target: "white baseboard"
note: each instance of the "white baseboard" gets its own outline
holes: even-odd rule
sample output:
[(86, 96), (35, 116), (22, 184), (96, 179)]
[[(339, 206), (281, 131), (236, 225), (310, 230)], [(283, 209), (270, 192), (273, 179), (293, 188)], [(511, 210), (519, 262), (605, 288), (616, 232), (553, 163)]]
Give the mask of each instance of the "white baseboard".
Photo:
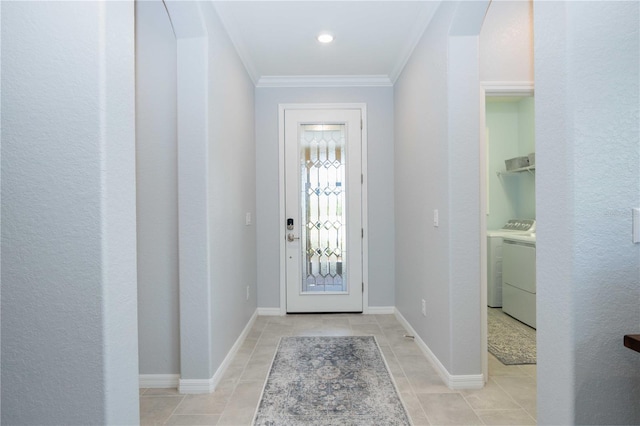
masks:
[[(212, 378), (208, 379), (180, 379), (178, 374), (140, 374), (139, 379), (139, 388), (178, 388), (180, 393), (188, 394), (209, 393), (214, 391), (251, 329), (258, 315), (263, 316), (281, 316), (280, 308), (257, 308), (245, 327)], [(483, 374), (471, 375), (452, 375), (448, 371), (426, 344), (417, 334), (409, 323), (394, 306), (389, 307), (368, 307), (368, 314), (394, 314), (398, 320), (409, 333), (415, 337), (415, 342), (432, 364), (447, 386), (452, 390), (467, 389), (481, 389), (485, 383)]]
[(279, 307), (275, 308), (259, 308), (261, 307), (257, 308), (257, 314), (260, 316), (281, 316), (282, 314), (281, 310)]
[[(366, 314), (395, 314), (395, 306), (371, 306), (366, 308)], [(258, 316), (279, 316), (284, 315), (279, 308), (257, 308)]]
[(180, 379), (178, 386), (179, 392), (183, 394), (190, 394), (209, 393), (213, 392), (221, 380), (232, 361), (251, 329), (258, 315), (258, 310), (256, 310), (219, 367), (211, 379)]
[(471, 389), (482, 389), (485, 385), (484, 374), (478, 374), (476, 375), (455, 375), (451, 376), (449, 384), (449, 388), (456, 390)]
[(426, 344), (417, 334), (408, 321), (404, 318), (400, 312), (396, 310), (395, 313), (397, 319), (414, 338), (415, 342), (435, 368), (438, 373), (447, 386), (448, 387), (453, 390), (470, 389), (480, 389), (484, 387), (485, 383), (483, 374), (471, 375), (451, 375), (448, 371)]
[(378, 315), (393, 314), (395, 313), (395, 307), (393, 306), (369, 306), (367, 309), (367, 314), (373, 315), (376, 314)]
[(211, 393), (215, 390), (215, 386), (212, 379), (180, 379), (178, 389), (179, 393), (184, 394), (196, 394)]
[(179, 374), (139, 374), (139, 388), (177, 388), (179, 381)]

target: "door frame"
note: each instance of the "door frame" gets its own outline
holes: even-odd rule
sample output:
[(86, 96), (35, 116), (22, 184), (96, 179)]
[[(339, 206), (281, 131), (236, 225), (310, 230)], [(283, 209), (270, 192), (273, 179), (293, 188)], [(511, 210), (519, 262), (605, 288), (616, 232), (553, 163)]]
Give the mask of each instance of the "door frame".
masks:
[(480, 86), (480, 158), (480, 230), (481, 234), (480, 255), (480, 277), (481, 349), (481, 363), (483, 376), (485, 383), (489, 380), (488, 361), (488, 340), (487, 273), (487, 215), (488, 211), (487, 198), (488, 185), (487, 178), (487, 160), (486, 109), (486, 101), (487, 97), (510, 96), (534, 96), (534, 82), (528, 81), (503, 82), (499, 81), (481, 81)]
[(367, 314), (369, 310), (368, 301), (368, 211), (367, 207), (368, 181), (367, 157), (368, 148), (366, 103), (352, 103), (292, 104), (286, 103), (278, 105), (278, 111), (279, 153), (278, 157), (279, 165), (279, 258), (280, 284), (280, 315), (286, 315), (286, 242), (285, 238), (286, 232), (284, 220), (285, 216), (285, 143), (284, 114), (286, 110), (317, 109), (353, 109), (361, 111), (362, 123), (362, 129), (361, 154), (363, 179), (362, 184), (362, 212), (361, 225), (364, 231), (362, 242), (362, 276), (364, 287), (362, 295), (363, 299), (363, 314)]

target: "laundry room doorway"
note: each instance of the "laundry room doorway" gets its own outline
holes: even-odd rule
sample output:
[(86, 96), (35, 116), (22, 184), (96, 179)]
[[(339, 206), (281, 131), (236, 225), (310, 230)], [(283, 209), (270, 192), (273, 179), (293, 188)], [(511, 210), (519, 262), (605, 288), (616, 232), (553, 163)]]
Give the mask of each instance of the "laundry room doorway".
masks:
[[(481, 135), (481, 241), (486, 242), (481, 245), (481, 271), (482, 363), (484, 379), (489, 380), (489, 364), (490, 356), (495, 365), (514, 365), (535, 363), (535, 138), (533, 84), (529, 81), (506, 86), (483, 83), (481, 87), (482, 96), (481, 121), (485, 128)], [(519, 271), (526, 266), (533, 273), (526, 277), (528, 285), (505, 285), (507, 306), (503, 307), (503, 281), (512, 279), (514, 268), (513, 259), (521, 259), (511, 255), (510, 247), (518, 249), (524, 246), (532, 256), (527, 256), (526, 265), (517, 265)], [(527, 352), (521, 357), (516, 348), (514, 339), (526, 339)], [(505, 268), (504, 249), (509, 262)], [(519, 287), (523, 287), (528, 290), (523, 292)]]

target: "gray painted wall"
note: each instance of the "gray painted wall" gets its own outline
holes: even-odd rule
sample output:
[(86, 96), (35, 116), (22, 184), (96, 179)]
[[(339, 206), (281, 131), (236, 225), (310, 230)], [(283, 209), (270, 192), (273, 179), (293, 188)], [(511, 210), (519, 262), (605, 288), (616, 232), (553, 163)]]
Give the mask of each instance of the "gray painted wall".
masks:
[[(449, 230), (447, 224), (449, 197), (447, 177), (449, 172), (447, 129), (447, 60), (448, 30), (455, 11), (455, 3), (443, 3), (438, 9), (424, 35), (395, 85), (395, 161), (396, 307), (445, 366), (449, 368), (451, 337), (448, 326), (450, 322), (449, 257)], [(439, 208), (440, 226), (436, 228), (432, 226), (433, 211)], [(420, 299), (426, 299), (427, 317), (422, 317), (420, 313)]]
[[(208, 87), (208, 40), (203, 28), (203, 37), (181, 37), (179, 21), (174, 18), (174, 9), (169, 9), (178, 39), (178, 157), (179, 235), (180, 323), (181, 379), (202, 379), (212, 377), (211, 358), (212, 343), (211, 338), (211, 298), (210, 294), (211, 272), (209, 257), (210, 247), (208, 225), (209, 218), (208, 197), (208, 111), (207, 107)], [(199, 7), (196, 15), (200, 17)]]
[[(141, 22), (141, 29), (148, 33), (142, 42), (157, 46), (149, 53), (146, 83), (153, 92), (146, 101), (148, 125), (140, 131), (152, 132), (139, 148), (144, 150), (139, 177), (147, 192), (139, 198), (141, 211), (151, 215), (158, 211), (155, 223), (147, 224), (145, 247), (151, 251), (141, 270), (150, 281), (144, 291), (161, 291), (149, 299), (162, 301), (162, 305), (149, 307), (144, 299), (145, 325), (141, 325), (141, 335), (150, 343), (143, 373), (165, 374), (179, 372), (182, 380), (208, 380), (213, 377), (256, 309), (256, 249), (255, 224), (245, 225), (246, 213), (255, 218), (255, 181), (254, 87), (211, 4), (195, 2), (167, 2), (167, 6), (176, 37), (175, 48), (163, 15), (160, 24), (150, 14), (162, 15), (156, 4), (144, 5), (143, 9), (154, 22)], [(179, 245), (179, 308), (177, 306), (175, 275), (151, 282), (155, 264), (162, 255), (168, 260), (165, 272), (176, 274), (174, 243)], [(153, 331), (155, 316), (164, 315), (161, 329)], [(153, 183), (152, 175), (162, 170), (167, 174)], [(177, 108), (166, 107), (177, 96)], [(179, 309), (179, 338), (177, 332), (176, 309)], [(163, 335), (172, 341), (153, 341)], [(245, 299), (247, 286), (251, 297)]]
[[(478, 142), (480, 126), (477, 91), (481, 80), (508, 81), (528, 81), (531, 61), (530, 36), (530, 4), (521, 2), (505, 4), (493, 2), (488, 11), (480, 34), (480, 27), (485, 9), (479, 4), (444, 2), (440, 6), (395, 86), (395, 194), (396, 244), (396, 306), (449, 372), (455, 375), (480, 374), (480, 252), (480, 201), (477, 183), (480, 175)], [(506, 63), (500, 53), (505, 37), (518, 48), (509, 45), (509, 50), (516, 52)], [(420, 299), (426, 300), (427, 316), (423, 317), (420, 312)], [(436, 208), (439, 212), (439, 227), (433, 227), (433, 213)], [(524, 25), (512, 39), (513, 25)]]
[(137, 211), (138, 287), (139, 364), (140, 374), (176, 374), (180, 373), (179, 358), (178, 250), (177, 145), (177, 44), (169, 16), (161, 0), (136, 2), (136, 141)]
[[(480, 215), (478, 186), (469, 183), (478, 181), (479, 173), (479, 96), (478, 39), (472, 35), (474, 26), (478, 31), (485, 11), (475, 3), (472, 11), (467, 9), (468, 3), (442, 3), (396, 85), (395, 95), (396, 187), (395, 197), (396, 215), (396, 306), (451, 375), (479, 375), (481, 371), (480, 358), (480, 281), (479, 258)], [(432, 217), (436, 208), (439, 212), (439, 227), (434, 226)], [(421, 298), (426, 301), (426, 317), (420, 313)]]
[(256, 158), (257, 182), (258, 306), (275, 308), (280, 306), (280, 272), (279, 247), (282, 236), (278, 234), (280, 222), (278, 192), (279, 185), (278, 130), (278, 103), (366, 103), (368, 118), (368, 178), (369, 270), (369, 306), (394, 306), (394, 215), (392, 202), (393, 196), (393, 91), (391, 87), (375, 88), (256, 88)]
[[(2, 113), (2, 103), (0, 99), (0, 163), (1, 165), (2, 151), (1, 147), (2, 145), (2, 119), (1, 121)], [(2, 8), (0, 5), (0, 47), (2, 43), (2, 34), (1, 30), (2, 16)], [(0, 301), (1, 299), (2, 278), (2, 274), (1, 259), (0, 261)], [(0, 423), (2, 418), (2, 400), (0, 395)], [(1, 55), (0, 56), (0, 82), (2, 78), (2, 74)], [(0, 207), (0, 233), (2, 228), (2, 223), (1, 219), (2, 215), (2, 210)], [(0, 343), (1, 341), (1, 332), (2, 328), (1, 323), (1, 314), (0, 317)], [(0, 393), (2, 388), (1, 371), (0, 372)], [(2, 246), (0, 242), (0, 260), (2, 257), (1, 252), (2, 250)], [(2, 178), (0, 172), (0, 190), (1, 188)], [(1, 190), (0, 191), (0, 204), (2, 199)], [(1, 345), (0, 347), (0, 359), (1, 357)]]
[(631, 208), (640, 206), (640, 132), (639, 51), (640, 5), (636, 2), (543, 2), (535, 6), (535, 63), (536, 75), (537, 197), (538, 357), (538, 420), (540, 424), (640, 424), (640, 355), (622, 346), (622, 335), (637, 332), (640, 325), (640, 245), (631, 244)]
[[(210, 291), (211, 313), (212, 371), (216, 371), (255, 311), (257, 298), (256, 245), (256, 147), (254, 127), (254, 86), (224, 29), (211, 3), (203, 3), (201, 6), (208, 36), (208, 67), (209, 71), (208, 112), (208, 189), (210, 265), (211, 275)], [(253, 219), (250, 226), (245, 225), (245, 213), (250, 213)], [(250, 296), (246, 301), (246, 287), (249, 287)]]
[(134, 11), (132, 2), (48, 3), (2, 2), (2, 322), (2, 424), (134, 424), (139, 422), (136, 307), (134, 75)]

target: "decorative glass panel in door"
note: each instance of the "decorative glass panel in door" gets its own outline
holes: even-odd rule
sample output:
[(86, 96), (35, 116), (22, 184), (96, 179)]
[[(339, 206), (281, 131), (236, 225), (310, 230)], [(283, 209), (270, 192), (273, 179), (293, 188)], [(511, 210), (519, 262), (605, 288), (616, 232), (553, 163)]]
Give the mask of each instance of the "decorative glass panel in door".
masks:
[(345, 197), (343, 183), (345, 179), (345, 124), (320, 125), (306, 124), (299, 128), (301, 153), (300, 169), (302, 194), (300, 198), (303, 223), (303, 232), (301, 238), (302, 257), (304, 261), (302, 267), (302, 292), (346, 292), (346, 278), (343, 272), (347, 266), (345, 232), (346, 219), (345, 214)]

